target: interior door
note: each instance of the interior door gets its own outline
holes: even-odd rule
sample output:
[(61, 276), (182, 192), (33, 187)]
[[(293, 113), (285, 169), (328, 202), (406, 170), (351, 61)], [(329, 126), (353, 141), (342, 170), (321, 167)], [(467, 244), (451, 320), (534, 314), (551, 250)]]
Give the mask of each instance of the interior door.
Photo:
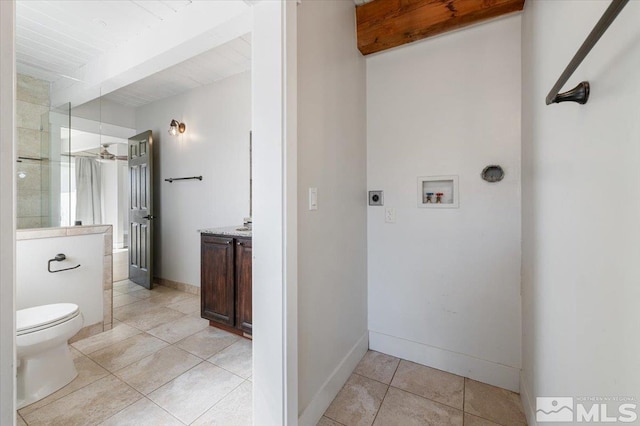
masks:
[(129, 279), (134, 282), (148, 289), (152, 288), (153, 278), (153, 155), (153, 146), (152, 133), (150, 130), (128, 139), (129, 201)]

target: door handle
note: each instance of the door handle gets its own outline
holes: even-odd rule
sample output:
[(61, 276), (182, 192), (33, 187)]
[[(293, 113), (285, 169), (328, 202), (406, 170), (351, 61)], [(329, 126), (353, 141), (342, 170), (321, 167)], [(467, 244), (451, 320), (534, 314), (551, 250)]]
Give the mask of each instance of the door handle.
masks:
[(144, 219), (151, 220), (155, 219), (155, 216), (151, 215), (147, 215), (142, 217)]

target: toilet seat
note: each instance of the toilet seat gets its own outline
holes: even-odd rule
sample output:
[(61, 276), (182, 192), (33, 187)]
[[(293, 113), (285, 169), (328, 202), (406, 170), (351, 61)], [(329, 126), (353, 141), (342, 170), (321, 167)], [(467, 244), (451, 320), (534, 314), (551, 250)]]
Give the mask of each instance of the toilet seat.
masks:
[(79, 315), (80, 313), (78, 305), (70, 303), (60, 303), (38, 306), (17, 311), (16, 316), (16, 326), (17, 336), (23, 335), (49, 328), (68, 321)]

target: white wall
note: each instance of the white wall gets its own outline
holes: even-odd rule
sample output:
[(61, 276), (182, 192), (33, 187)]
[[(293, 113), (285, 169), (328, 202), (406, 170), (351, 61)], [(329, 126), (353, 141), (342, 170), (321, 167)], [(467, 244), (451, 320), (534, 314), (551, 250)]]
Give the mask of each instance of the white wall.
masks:
[(16, 97), (15, 50), (15, 1), (0, 1), (0, 378), (0, 425), (11, 425), (15, 423), (15, 363), (15, 285), (15, 253), (16, 205), (15, 158), (16, 154), (15, 133), (15, 101)]
[[(520, 361), (520, 16), (516, 15), (389, 51), (367, 58), (367, 165), (369, 190), (384, 190), (384, 206), (396, 209), (397, 223), (385, 223), (383, 207), (368, 207), (368, 311), (371, 348), (495, 385), (517, 391)], [(429, 209), (417, 207), (417, 176), (459, 175), (460, 209)], [(480, 173), (489, 164), (500, 164), (507, 174), (502, 182), (490, 184), (481, 179)]]
[[(154, 181), (155, 229), (155, 276), (200, 287), (200, 237), (198, 229), (242, 224), (243, 218), (249, 215), (249, 133), (251, 129), (251, 73), (243, 73), (181, 95), (155, 102), (136, 109), (136, 128), (138, 133), (152, 129), (154, 139), (155, 175)], [(174, 137), (167, 133), (172, 118), (186, 123), (186, 130), (184, 134)], [(194, 176), (203, 175), (203, 181), (192, 180), (167, 183), (164, 178)]]
[(522, 393), (530, 424), (534, 424), (535, 396), (640, 396), (640, 342), (638, 338), (640, 287), (640, 207), (640, 109), (637, 104), (640, 93), (640, 2), (630, 2), (566, 85), (565, 91), (583, 80), (591, 81), (591, 98), (585, 106), (569, 103), (545, 106), (544, 99), (553, 84), (608, 5), (609, 1), (527, 1), (523, 21), (523, 210), (523, 368)]
[(135, 128), (135, 108), (125, 106), (103, 98), (98, 98), (81, 105), (72, 107), (71, 115), (75, 117), (82, 118), (124, 127)]
[[(105, 247), (103, 233), (95, 234), (21, 240), (17, 241), (16, 256), (16, 310), (53, 303), (74, 303), (78, 305), (84, 319), (83, 327), (103, 323), (103, 275)], [(60, 262), (52, 262), (51, 269), (56, 270), (67, 268), (80, 264), (78, 269), (56, 273), (48, 273), (47, 262), (59, 253), (65, 253), (67, 260)], [(67, 231), (63, 228), (59, 228), (62, 233)]]
[[(365, 60), (356, 48), (355, 31), (355, 8), (352, 2), (323, 2), (303, 1), (298, 7), (298, 268), (299, 407), (302, 425), (315, 425), (367, 349), (366, 302), (367, 287), (366, 230), (366, 75)], [(308, 187), (318, 188), (318, 211), (308, 211)]]

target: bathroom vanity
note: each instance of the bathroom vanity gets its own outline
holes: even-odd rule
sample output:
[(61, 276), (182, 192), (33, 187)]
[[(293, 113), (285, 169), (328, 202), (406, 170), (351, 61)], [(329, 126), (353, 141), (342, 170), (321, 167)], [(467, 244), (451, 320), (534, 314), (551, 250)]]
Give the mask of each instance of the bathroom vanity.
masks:
[(209, 320), (211, 325), (248, 337), (252, 335), (252, 244), (251, 231), (241, 226), (236, 227), (218, 228), (200, 230), (201, 236), (201, 317)]

